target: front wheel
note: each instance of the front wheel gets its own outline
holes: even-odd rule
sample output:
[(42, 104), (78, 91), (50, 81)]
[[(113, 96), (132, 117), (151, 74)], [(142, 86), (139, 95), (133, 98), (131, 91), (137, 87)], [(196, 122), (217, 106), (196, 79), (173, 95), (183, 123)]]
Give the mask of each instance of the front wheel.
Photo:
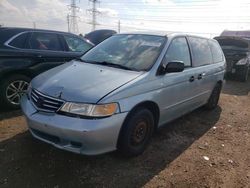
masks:
[(30, 80), (31, 79), (27, 77), (22, 75), (13, 75), (3, 79), (0, 84), (0, 102), (2, 107), (4, 108), (11, 109), (15, 109), (19, 108), (20, 104), (20, 100), (23, 94), (27, 91)]
[(222, 87), (222, 85), (223, 84), (217, 83), (213, 90), (207, 103), (205, 106), (206, 109), (211, 110), (217, 107), (221, 91)]
[(246, 82), (248, 80), (249, 72), (249, 67), (246, 67), (244, 72), (241, 74), (239, 78), (241, 82)]
[(139, 108), (130, 114), (128, 118), (123, 126), (119, 137), (118, 144), (118, 150), (123, 154), (126, 156), (131, 157), (139, 155), (145, 150), (152, 136), (154, 128), (154, 118), (150, 110), (149, 110), (145, 108)]

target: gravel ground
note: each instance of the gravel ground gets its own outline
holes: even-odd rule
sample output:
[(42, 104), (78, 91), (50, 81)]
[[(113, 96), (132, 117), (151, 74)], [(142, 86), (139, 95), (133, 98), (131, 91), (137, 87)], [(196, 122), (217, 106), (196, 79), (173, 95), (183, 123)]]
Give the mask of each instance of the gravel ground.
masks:
[(229, 188), (250, 187), (250, 82), (244, 83), (228, 81), (224, 87), (220, 100), (218, 108), (212, 111), (207, 111), (201, 108), (169, 124), (162, 128), (155, 134), (149, 147), (142, 155), (136, 158), (127, 159), (119, 155), (115, 152), (94, 157), (87, 157), (59, 150), (49, 145), (36, 140), (28, 133), (25, 121), (20, 111), (10, 112), (0, 112), (0, 188), (27, 187), (51, 187), (55, 188), (66, 187), (156, 187), (221, 187)]

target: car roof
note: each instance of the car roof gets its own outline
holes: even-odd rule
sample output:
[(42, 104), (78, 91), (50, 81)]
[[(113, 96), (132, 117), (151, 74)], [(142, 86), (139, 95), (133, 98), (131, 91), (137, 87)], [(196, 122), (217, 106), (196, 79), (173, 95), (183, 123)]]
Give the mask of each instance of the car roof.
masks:
[(166, 37), (167, 35), (171, 33), (172, 32), (162, 32), (158, 31), (152, 32), (148, 32), (144, 31), (146, 32), (133, 32), (119, 33), (121, 34), (134, 35), (138, 34), (139, 35), (151, 35), (158, 36), (162, 36)]
[(78, 35), (71, 33), (60, 31), (53, 30), (41, 29), (28, 28), (10, 27), (2, 27), (1, 26), (0, 31), (3, 30), (1, 31), (6, 30), (10, 30), (18, 32), (33, 31), (48, 32), (52, 32), (64, 34), (71, 34), (77, 36), (78, 36)]
[(129, 34), (133, 35), (134, 33), (134, 35), (138, 34), (139, 36), (139, 34), (144, 35), (148, 35), (159, 36), (173, 38), (171, 37), (184, 36), (196, 37), (205, 39), (214, 40), (214, 39), (209, 38), (200, 36), (198, 35), (189, 34), (184, 32), (168, 31), (164, 32), (160, 31), (155, 31), (153, 32), (133, 32), (121, 33), (120, 35), (124, 34), (128, 34), (129, 36)]

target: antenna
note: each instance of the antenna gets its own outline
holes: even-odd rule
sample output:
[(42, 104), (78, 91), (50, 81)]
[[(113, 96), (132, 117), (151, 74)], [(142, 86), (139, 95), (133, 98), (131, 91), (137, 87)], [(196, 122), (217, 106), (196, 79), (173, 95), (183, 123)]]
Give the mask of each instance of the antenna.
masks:
[(78, 26), (78, 20), (79, 16), (77, 16), (78, 11), (79, 13), (79, 8), (76, 4), (76, 0), (71, 0), (71, 4), (69, 6), (70, 13), (68, 14), (67, 19), (68, 27), (68, 31), (73, 33), (78, 34), (79, 31)]

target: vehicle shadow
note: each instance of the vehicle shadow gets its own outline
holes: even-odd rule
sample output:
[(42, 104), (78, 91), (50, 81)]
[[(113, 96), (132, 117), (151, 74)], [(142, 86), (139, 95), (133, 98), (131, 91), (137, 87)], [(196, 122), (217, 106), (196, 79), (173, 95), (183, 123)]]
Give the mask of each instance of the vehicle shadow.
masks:
[(120, 155), (116, 152), (93, 157), (89, 157), (75, 154), (68, 152), (62, 151), (32, 138), (32, 136), (27, 132), (17, 135), (10, 139), (0, 142), (0, 186), (3, 187), (90, 187), (140, 187), (144, 185), (163, 170), (174, 160), (180, 155), (196, 140), (206, 133), (210, 128), (214, 126), (219, 119), (221, 112), (221, 108), (219, 107), (212, 111), (207, 111), (201, 108), (179, 119), (168, 124), (156, 132), (149, 147), (142, 155), (135, 158), (126, 158)]
[(223, 87), (222, 93), (225, 94), (233, 95), (237, 95), (241, 96), (244, 95), (248, 95), (250, 91), (250, 80), (249, 78), (247, 82), (242, 82), (231, 80), (227, 80)]

